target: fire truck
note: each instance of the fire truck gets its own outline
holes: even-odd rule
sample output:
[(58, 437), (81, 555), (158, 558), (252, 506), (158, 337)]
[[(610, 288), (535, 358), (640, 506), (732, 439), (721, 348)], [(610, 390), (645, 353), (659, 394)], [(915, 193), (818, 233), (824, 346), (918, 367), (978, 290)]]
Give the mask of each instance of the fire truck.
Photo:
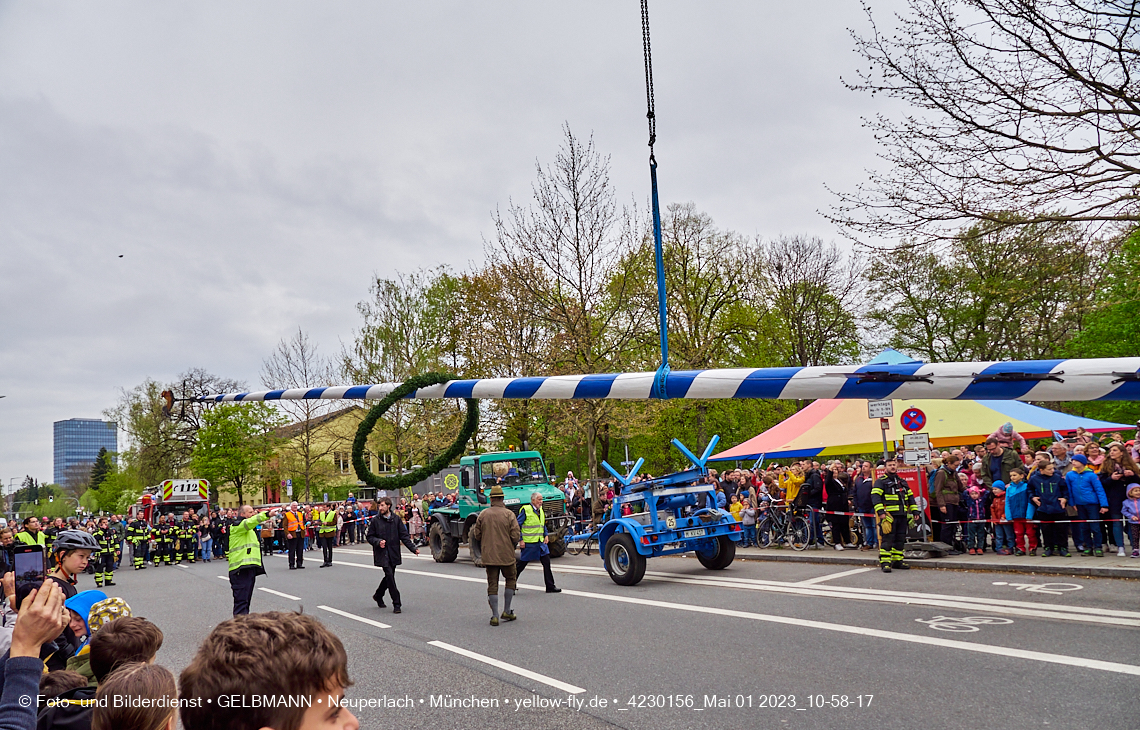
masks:
[(171, 479), (146, 489), (134, 506), (134, 513), (152, 525), (159, 515), (174, 515), (180, 519), (187, 509), (199, 516), (206, 516), (209, 511), (209, 481), (200, 479)]

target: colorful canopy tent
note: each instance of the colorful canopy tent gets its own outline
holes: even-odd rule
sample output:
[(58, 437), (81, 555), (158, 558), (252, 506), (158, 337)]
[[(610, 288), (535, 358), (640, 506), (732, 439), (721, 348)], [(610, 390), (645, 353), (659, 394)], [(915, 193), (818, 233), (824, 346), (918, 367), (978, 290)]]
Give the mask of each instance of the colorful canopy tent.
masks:
[[(1091, 432), (1108, 432), (1136, 428), (1131, 426), (1064, 414), (1018, 401), (897, 399), (893, 403), (895, 416), (889, 420), (888, 441), (901, 441), (905, 432), (900, 423), (901, 414), (912, 407), (920, 410), (926, 415), (926, 424), (920, 431), (928, 433), (935, 447), (977, 445), (1006, 422), (1011, 422), (1015, 430), (1028, 439), (1050, 437), (1054, 431), (1067, 432), (1081, 426)], [(882, 451), (882, 431), (879, 420), (868, 418), (867, 400), (819, 399), (794, 415), (750, 440), (713, 456), (709, 461), (751, 460), (763, 456), (767, 459), (877, 453)]]

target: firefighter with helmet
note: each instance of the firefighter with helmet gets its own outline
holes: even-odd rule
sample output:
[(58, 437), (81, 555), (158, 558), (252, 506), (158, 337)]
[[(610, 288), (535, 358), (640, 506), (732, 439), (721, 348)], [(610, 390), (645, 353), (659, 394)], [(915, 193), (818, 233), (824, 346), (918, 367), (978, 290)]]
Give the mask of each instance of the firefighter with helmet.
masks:
[(101, 516), (98, 523), (98, 528), (93, 535), (99, 546), (99, 551), (94, 557), (95, 581), (97, 587), (110, 586), (116, 585), (113, 581), (113, 575), (116, 553), (118, 549), (118, 535), (117, 531), (109, 527), (109, 519)]
[(158, 520), (152, 530), (152, 537), (155, 542), (154, 563), (156, 567), (161, 563), (170, 565), (172, 561), (172, 556), (174, 541), (174, 532), (172, 527), (167, 521), (167, 515), (159, 515)]
[(145, 569), (150, 536), (150, 527), (146, 521), (142, 519), (141, 514), (136, 513), (135, 519), (128, 524), (126, 530), (126, 540), (131, 543), (132, 561), (135, 570)]
[(897, 459), (891, 458), (884, 462), (885, 475), (874, 482), (871, 492), (872, 501), (880, 532), (880, 564), (882, 572), (889, 573), (894, 569), (907, 570), (910, 566), (904, 562), (904, 551), (908, 528), (914, 525), (918, 514), (918, 508), (914, 500), (912, 491), (906, 481), (897, 474)]

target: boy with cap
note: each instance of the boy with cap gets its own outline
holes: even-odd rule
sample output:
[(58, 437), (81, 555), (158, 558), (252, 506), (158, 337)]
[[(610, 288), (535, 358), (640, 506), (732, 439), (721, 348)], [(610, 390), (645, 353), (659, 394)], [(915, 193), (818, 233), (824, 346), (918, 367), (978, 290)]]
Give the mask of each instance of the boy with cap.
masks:
[(1088, 460), (1083, 454), (1077, 454), (1072, 457), (1072, 469), (1065, 476), (1066, 483), (1072, 502), (1076, 506), (1078, 522), (1074, 523), (1074, 540), (1077, 549), (1087, 556), (1103, 557), (1101, 526), (1101, 514), (1108, 513), (1108, 502), (1100, 479), (1093, 471), (1087, 468)]

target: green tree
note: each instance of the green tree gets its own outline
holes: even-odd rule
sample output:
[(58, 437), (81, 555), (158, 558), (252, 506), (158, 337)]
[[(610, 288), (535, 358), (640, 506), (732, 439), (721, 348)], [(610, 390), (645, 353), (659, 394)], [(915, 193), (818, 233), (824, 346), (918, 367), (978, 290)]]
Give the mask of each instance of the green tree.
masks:
[(112, 469), (112, 463), (110, 454), (105, 447), (101, 447), (91, 468), (90, 483), (89, 488), (92, 490), (98, 490), (105, 480)]
[(1082, 327), (1101, 268), (1095, 264), (1100, 246), (1083, 238), (1079, 229), (1071, 224), (1040, 224), (1009, 227), (987, 233), (977, 225), (961, 233), (944, 252), (906, 246), (878, 255), (867, 271), (871, 299), (876, 303), (866, 316), (883, 344), (918, 356), (929, 362), (1050, 358), (1057, 354), (1060, 347)]
[[(105, 416), (117, 422), (126, 433), (129, 446), (124, 451), (134, 452), (141, 477), (149, 486), (166, 479), (180, 476), (189, 464), (207, 404), (194, 400), (199, 397), (225, 392), (245, 390), (244, 383), (214, 375), (200, 368), (193, 368), (178, 376), (175, 381), (165, 385), (149, 378), (130, 390), (123, 390), (118, 403), (112, 408), (105, 411)], [(163, 391), (169, 391), (175, 400), (174, 407), (168, 412), (164, 411)]]
[[(355, 333), (353, 346), (342, 353), (341, 370), (349, 382), (362, 383), (398, 382), (422, 373), (443, 370), (459, 373), (462, 369), (457, 309), (462, 282), (444, 266), (405, 274), (400, 273), (389, 279), (377, 277), (371, 287), (369, 298), (357, 304), (365, 324)], [(369, 443), (375, 453), (393, 454), (396, 471), (403, 471), (414, 463), (424, 463), (449, 445), (458, 432), (464, 414), (458, 402), (431, 400), (398, 402), (383, 416), (370, 437)]]
[(817, 366), (855, 361), (861, 352), (859, 330), (855, 312), (860, 310), (863, 261), (854, 254), (846, 255), (833, 243), (828, 245), (820, 238), (796, 235), (780, 237), (769, 241), (759, 242), (756, 248), (754, 269), (763, 287), (761, 295), (781, 324), (776, 331), (777, 345), (782, 351), (782, 364), (789, 366)]
[(229, 484), (236, 494), (239, 504), (245, 504), (245, 491), (251, 481), (260, 474), (266, 462), (272, 455), (278, 441), (273, 430), (282, 425), (284, 420), (268, 403), (219, 404), (204, 412), (191, 462), (196, 477), (211, 480), (220, 491), (223, 484)]
[[(1104, 266), (1105, 275), (1095, 290), (1092, 308), (1084, 318), (1082, 330), (1074, 335), (1062, 348), (1062, 354), (1071, 357), (1140, 357), (1140, 301), (1140, 229), (1125, 238), (1118, 249), (1109, 256)], [(1140, 401), (1101, 401), (1068, 404), (1068, 409), (1088, 416), (1124, 423), (1136, 422), (1140, 415)]]

